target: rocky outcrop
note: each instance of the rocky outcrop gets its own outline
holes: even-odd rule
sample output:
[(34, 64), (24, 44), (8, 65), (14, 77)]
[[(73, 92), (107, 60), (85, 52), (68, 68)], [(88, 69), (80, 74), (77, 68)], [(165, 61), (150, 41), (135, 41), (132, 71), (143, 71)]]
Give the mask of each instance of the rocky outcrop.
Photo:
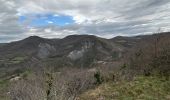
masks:
[(38, 47), (39, 47), (39, 50), (37, 55), (39, 56), (37, 57), (44, 59), (42, 58), (47, 58), (50, 54), (55, 52), (56, 51), (55, 47), (50, 45), (51, 44), (45, 43), (40, 43)]
[(81, 44), (82, 46), (80, 50), (74, 50), (69, 53), (67, 57), (71, 59), (72, 60), (76, 60), (81, 58), (82, 56), (83, 58), (84, 53), (88, 51), (88, 49), (89, 49), (95, 44), (91, 41), (87, 40), (88, 41), (83, 41)]

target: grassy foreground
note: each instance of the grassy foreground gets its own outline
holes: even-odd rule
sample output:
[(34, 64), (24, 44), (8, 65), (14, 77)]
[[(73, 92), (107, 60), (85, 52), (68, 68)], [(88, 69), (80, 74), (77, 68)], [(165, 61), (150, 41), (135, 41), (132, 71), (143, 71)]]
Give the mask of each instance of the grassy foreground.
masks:
[(95, 89), (90, 90), (80, 95), (80, 100), (170, 100), (170, 80), (166, 80), (165, 78), (155, 77), (138, 77), (131, 81), (130, 82), (124, 81), (115, 83), (111, 82), (105, 83), (99, 86)]

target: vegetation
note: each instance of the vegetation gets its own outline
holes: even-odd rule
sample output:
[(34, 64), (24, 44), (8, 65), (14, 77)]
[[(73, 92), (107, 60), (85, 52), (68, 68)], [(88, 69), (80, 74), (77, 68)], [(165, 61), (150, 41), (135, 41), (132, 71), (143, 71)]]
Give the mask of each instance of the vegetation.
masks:
[(10, 97), (6, 96), (7, 90), (9, 86), (9, 81), (7, 80), (0, 80), (0, 100), (8, 100), (9, 98)]
[[(113, 44), (125, 38), (118, 38), (115, 40), (110, 40), (102, 39), (91, 41), (89, 36), (84, 38), (88, 40), (87, 47), (89, 42), (91, 43), (88, 50), (84, 53), (82, 57), (76, 60), (72, 60), (67, 57), (69, 53), (73, 50), (80, 48), (84, 42), (79, 43), (78, 40), (86, 41), (82, 37), (75, 40), (71, 42), (65, 41), (67, 43), (60, 46), (62, 49), (58, 51), (51, 56), (41, 59), (36, 56), (28, 55), (31, 57), (19, 56), (12, 56), (12, 52), (9, 58), (1, 58), (0, 63), (1, 61), (0, 68), (2, 78), (0, 81), (0, 99), (7, 100), (170, 100), (170, 66), (170, 46), (169, 48), (170, 43), (169, 34), (158, 34), (144, 37), (146, 36), (141, 36), (142, 40), (135, 40), (135, 37), (128, 38), (128, 37), (124, 40), (123, 44)], [(134, 44), (130, 46), (126, 46), (130, 43)], [(67, 44), (67, 48), (63, 47)], [(75, 44), (79, 44), (77, 48)], [(37, 53), (36, 49), (34, 54)], [(127, 45), (124, 47), (120, 46)], [(93, 37), (92, 39), (97, 39)], [(70, 47), (70, 43), (72, 43)], [(122, 57), (119, 55), (123, 55)]]
[(94, 78), (96, 79), (96, 82), (94, 83), (98, 84), (102, 84), (103, 81), (100, 71), (98, 71), (94, 74)]
[(156, 74), (164, 76), (169, 76), (170, 74), (170, 66), (169, 68), (170, 62), (170, 49), (169, 44), (170, 46), (170, 41), (169, 37), (165, 36), (161, 34), (155, 34), (157, 35), (153, 35), (153, 37), (147, 39), (147, 40), (139, 42), (131, 51), (130, 50), (126, 56), (125, 61), (128, 63), (125, 63), (129, 66), (124, 70), (128, 70), (127, 69), (131, 71), (130, 74), (131, 75), (142, 74), (147, 76), (151, 75)]
[(106, 100), (169, 100), (170, 98), (170, 80), (167, 81), (166, 78), (162, 77), (155, 77), (151, 76), (149, 77), (143, 76), (141, 77), (137, 77), (132, 81), (125, 81), (115, 82), (117, 83), (111, 82), (105, 83), (99, 86), (95, 89), (92, 89), (80, 95), (80, 100), (101, 100), (99, 99)]

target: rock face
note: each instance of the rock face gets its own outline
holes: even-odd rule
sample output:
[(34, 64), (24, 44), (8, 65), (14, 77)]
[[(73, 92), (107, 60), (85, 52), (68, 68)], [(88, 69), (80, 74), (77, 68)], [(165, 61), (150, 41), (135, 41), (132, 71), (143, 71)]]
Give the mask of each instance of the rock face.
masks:
[[(12, 61), (11, 58), (20, 57), (20, 56), (26, 58), (24, 62), (16, 64), (15, 65), (15, 66), (19, 66), (20, 67), (24, 65), (28, 65), (27, 62), (29, 62), (30, 66), (39, 66), (43, 65), (59, 67), (72, 66), (83, 66), (87, 67), (91, 65), (95, 60), (100, 61), (112, 60), (112, 56), (114, 51), (118, 51), (116, 53), (120, 51), (118, 48), (122, 48), (122, 46), (118, 46), (112, 41), (111, 40), (98, 37), (91, 35), (71, 35), (73, 36), (68, 36), (62, 39), (47, 39), (35, 36), (32, 36), (27, 38), (20, 41), (16, 41), (11, 43), (4, 44), (3, 49), (1, 46), (0, 49), (0, 65), (13, 66), (15, 64), (10, 64), (6, 61), (5, 63), (4, 60), (8, 59)], [(114, 59), (117, 59), (117, 54)]]
[(55, 47), (50, 45), (51, 44), (44, 43), (40, 43), (38, 47), (39, 47), (39, 49), (38, 54), (37, 54), (39, 58), (44, 59), (42, 58), (47, 58), (50, 54), (56, 51)]
[(75, 60), (79, 59), (84, 56), (84, 55), (88, 50), (89, 49), (95, 44), (91, 41), (87, 40), (88, 41), (83, 41), (81, 44), (82, 46), (80, 50), (75, 50), (71, 51), (67, 57), (71, 59), (71, 60)]
[(20, 76), (16, 76), (16, 77), (10, 79), (10, 82), (17, 81), (21, 79), (21, 77)]
[(68, 57), (73, 60), (76, 60), (82, 57), (83, 57), (84, 53), (85, 53), (85, 49), (80, 49), (82, 50), (75, 50), (69, 53)]

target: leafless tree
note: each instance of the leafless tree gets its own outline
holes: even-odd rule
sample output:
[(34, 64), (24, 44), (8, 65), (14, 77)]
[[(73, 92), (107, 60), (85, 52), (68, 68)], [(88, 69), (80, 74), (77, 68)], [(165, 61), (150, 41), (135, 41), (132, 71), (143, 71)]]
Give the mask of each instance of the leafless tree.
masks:
[(41, 80), (44, 80), (40, 78), (42, 77), (33, 76), (31, 80), (26, 80), (22, 79), (18, 81), (14, 82), (12, 82), (10, 87), (9, 90), (9, 94), (12, 100), (44, 100), (45, 96), (46, 96), (45, 93), (44, 84), (42, 83), (45, 83)]

